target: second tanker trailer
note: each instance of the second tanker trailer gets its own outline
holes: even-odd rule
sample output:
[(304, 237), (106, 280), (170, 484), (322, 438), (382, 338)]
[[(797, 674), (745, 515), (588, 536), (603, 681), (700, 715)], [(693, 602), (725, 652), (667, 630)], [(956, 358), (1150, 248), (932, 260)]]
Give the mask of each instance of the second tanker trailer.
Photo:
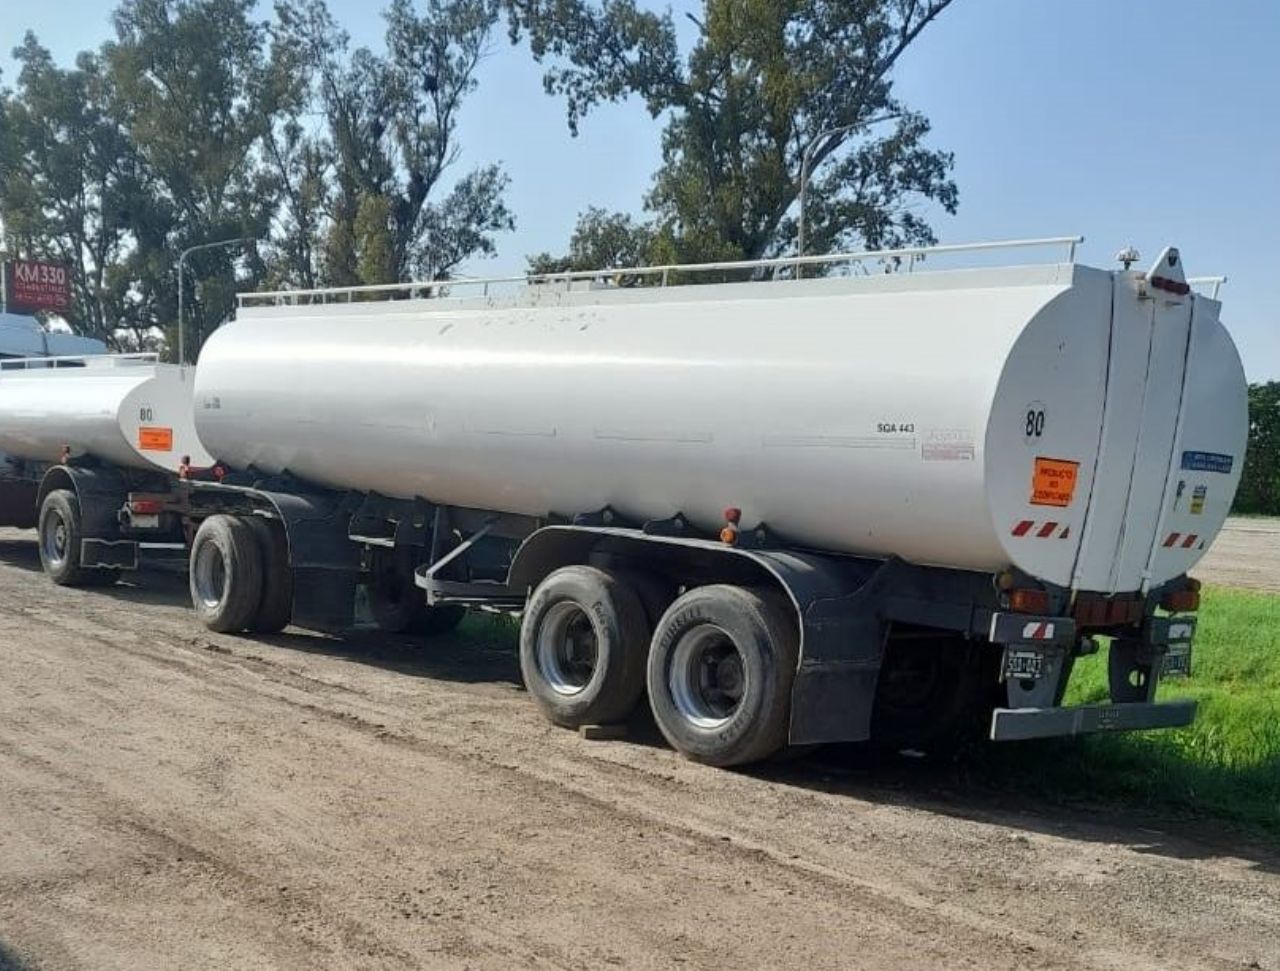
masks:
[[(1193, 704), (1154, 702), (1159, 677), (1188, 670), (1198, 590), (1186, 574), (1222, 526), (1239, 480), (1247, 429), (1243, 370), (1213, 301), (1190, 290), (1177, 250), (1167, 249), (1147, 272), (1095, 270), (1069, 262), (1032, 266), (672, 286), (574, 286), (588, 274), (545, 280), (514, 295), (450, 296), (444, 284), (244, 295), (238, 318), (206, 342), (195, 377), (195, 426), (219, 479), (142, 497), (189, 524), (193, 602), (209, 627), (226, 631), (349, 624), (356, 584), (367, 582), (375, 614), (387, 628), (448, 626), (466, 605), (522, 611), (521, 667), (529, 690), (552, 720), (568, 726), (622, 720), (645, 694), (662, 733), (684, 754), (719, 765), (756, 761), (788, 745), (869, 738), (928, 748), (980, 718), (994, 739), (1187, 724)], [(1110, 636), (1111, 703), (1060, 708), (1074, 658), (1094, 650)], [(640, 270), (647, 282), (763, 274), (788, 262)], [(911, 268), (924, 250), (879, 255)]]

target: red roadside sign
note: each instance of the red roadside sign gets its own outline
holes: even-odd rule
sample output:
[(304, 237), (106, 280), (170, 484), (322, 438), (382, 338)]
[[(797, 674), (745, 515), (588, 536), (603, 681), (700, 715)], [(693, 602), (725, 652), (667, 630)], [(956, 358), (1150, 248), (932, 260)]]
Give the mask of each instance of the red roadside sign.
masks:
[(69, 308), (71, 301), (71, 277), (69, 268), (65, 264), (34, 260), (13, 259), (5, 262), (7, 301), (9, 309), (31, 312), (40, 311), (60, 312)]

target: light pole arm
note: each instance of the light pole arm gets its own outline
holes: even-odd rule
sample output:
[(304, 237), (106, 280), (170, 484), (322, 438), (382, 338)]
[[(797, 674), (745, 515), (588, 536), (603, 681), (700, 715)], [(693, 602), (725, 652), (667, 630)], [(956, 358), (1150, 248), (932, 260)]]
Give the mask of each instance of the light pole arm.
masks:
[(246, 238), (229, 239), (201, 244), (186, 248), (180, 254), (177, 262), (178, 310), (178, 364), (187, 364), (185, 349), (184, 295), (183, 274), (186, 258), (193, 253), (204, 250), (256, 242), (254, 238)]

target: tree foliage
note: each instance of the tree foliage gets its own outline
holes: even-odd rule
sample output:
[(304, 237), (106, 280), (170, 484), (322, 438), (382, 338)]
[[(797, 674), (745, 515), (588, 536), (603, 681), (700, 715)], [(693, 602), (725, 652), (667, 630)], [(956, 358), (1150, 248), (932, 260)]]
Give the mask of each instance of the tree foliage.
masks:
[(1251, 385), (1249, 389), (1249, 434), (1247, 455), (1234, 507), (1237, 512), (1255, 514), (1280, 515), (1280, 380)]
[(590, 207), (580, 215), (566, 255), (559, 258), (546, 252), (529, 257), (529, 271), (534, 274), (549, 274), (642, 265), (653, 244), (653, 231), (648, 227), (636, 222), (628, 215), (608, 212), (598, 207)]
[(544, 79), (547, 91), (565, 98), (569, 127), (576, 132), (585, 115), (598, 104), (638, 95), (652, 116), (668, 118), (662, 137), (663, 161), (644, 204), (655, 218), (652, 258), (663, 260), (751, 259), (793, 251), (797, 242), (796, 207), (805, 155), (809, 154), (806, 251), (817, 252), (856, 244), (876, 247), (935, 242), (933, 231), (917, 208), (927, 200), (953, 213), (958, 193), (950, 177), (952, 155), (927, 147), (928, 120), (893, 97), (891, 72), (901, 55), (951, 0), (705, 0), (692, 47), (682, 55), (673, 17), (640, 9), (632, 0), (506, 0), (513, 40), (527, 36), (535, 58), (550, 63)]
[(11, 247), (20, 255), (58, 258), (73, 266), (74, 305), (67, 317), (73, 328), (125, 347), (143, 346), (163, 330), (171, 340), (176, 319), (178, 254), (190, 246), (241, 237), (255, 241), (245, 247), (209, 249), (190, 255), (184, 297), (194, 349), (232, 310), (234, 291), (259, 285), (312, 287), (447, 277), (465, 258), (493, 253), (496, 234), (514, 227), (503, 199), (507, 179), (496, 165), (456, 175), (458, 117), (476, 77), (498, 10), (487, 0), (392, 0), (386, 10), (386, 51), (353, 48), (321, 0), (278, 0), (272, 20), (259, 20), (257, 0), (123, 0), (113, 14), (114, 39), (78, 56), (74, 69), (59, 68), (32, 34), (14, 54), (21, 66), (13, 91), (0, 91), (0, 199)]
[(145, 193), (146, 180), (138, 154), (111, 108), (115, 98), (111, 77), (98, 56), (81, 53), (73, 69), (59, 69), (30, 32), (13, 54), (19, 65), (19, 97), (0, 97), (5, 123), (0, 139), (0, 202), (10, 246), (18, 252), (55, 258), (72, 266), (73, 304), (66, 318), (76, 332), (109, 341), (119, 327), (125, 329), (138, 342), (149, 327), (137, 314), (138, 295), (123, 264), (130, 247), (131, 206)]

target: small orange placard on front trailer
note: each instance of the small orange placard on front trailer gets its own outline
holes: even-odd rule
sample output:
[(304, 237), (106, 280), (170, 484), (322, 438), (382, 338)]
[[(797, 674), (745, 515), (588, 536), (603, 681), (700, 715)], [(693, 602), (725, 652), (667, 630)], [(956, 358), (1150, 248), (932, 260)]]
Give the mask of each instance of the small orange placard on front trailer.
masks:
[(139, 449), (149, 451), (171, 451), (173, 447), (173, 431), (171, 427), (141, 426), (138, 433), (139, 439)]
[(1037, 457), (1035, 461), (1030, 504), (1060, 507), (1069, 506), (1073, 500), (1078, 477), (1079, 463), (1074, 461)]

